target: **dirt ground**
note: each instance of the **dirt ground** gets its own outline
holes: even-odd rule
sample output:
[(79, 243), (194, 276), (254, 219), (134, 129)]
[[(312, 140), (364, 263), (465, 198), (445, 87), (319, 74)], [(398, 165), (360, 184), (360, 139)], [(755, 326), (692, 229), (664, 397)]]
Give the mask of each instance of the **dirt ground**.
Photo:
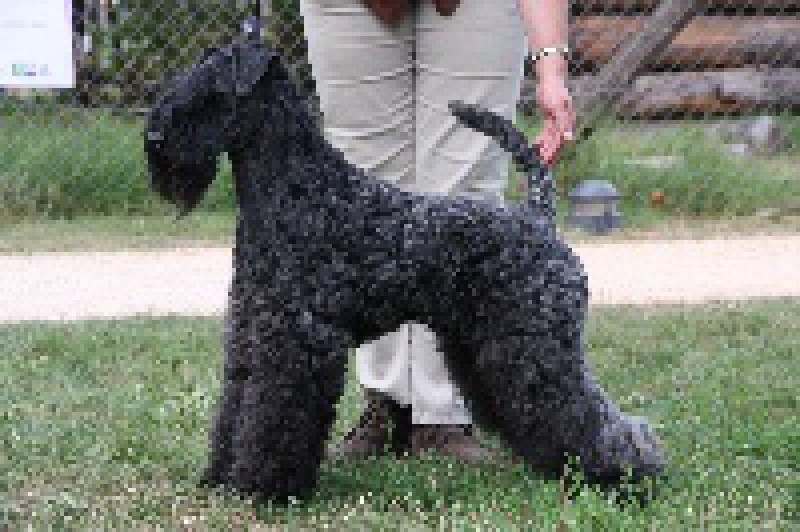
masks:
[[(220, 315), (224, 309), (232, 265), (230, 248), (188, 248), (171, 250), (80, 253), (48, 253), (0, 256), (0, 322), (35, 320), (73, 320), (132, 316), (137, 314), (207, 316)], [(577, 244), (573, 247), (585, 266), (589, 280), (592, 305), (678, 303), (693, 304), (707, 301), (789, 296), (800, 297), (800, 238), (800, 234), (690, 240), (661, 240)]]

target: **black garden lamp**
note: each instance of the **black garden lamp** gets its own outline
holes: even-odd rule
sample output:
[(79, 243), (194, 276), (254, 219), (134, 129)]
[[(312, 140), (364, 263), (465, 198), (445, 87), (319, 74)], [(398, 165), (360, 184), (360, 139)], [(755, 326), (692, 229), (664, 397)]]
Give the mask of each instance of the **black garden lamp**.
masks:
[(619, 195), (616, 189), (610, 182), (602, 180), (587, 180), (578, 184), (569, 194), (569, 208), (568, 223), (592, 233), (599, 234), (604, 234), (620, 226), (622, 221), (622, 216), (617, 210)]

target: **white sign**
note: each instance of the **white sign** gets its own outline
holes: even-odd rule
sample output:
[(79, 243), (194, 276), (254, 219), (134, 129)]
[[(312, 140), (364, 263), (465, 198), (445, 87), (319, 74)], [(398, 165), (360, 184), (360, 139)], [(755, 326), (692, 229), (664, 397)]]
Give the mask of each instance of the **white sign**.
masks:
[(73, 61), (72, 18), (72, 0), (0, 0), (0, 87), (65, 88), (75, 87), (75, 73)]

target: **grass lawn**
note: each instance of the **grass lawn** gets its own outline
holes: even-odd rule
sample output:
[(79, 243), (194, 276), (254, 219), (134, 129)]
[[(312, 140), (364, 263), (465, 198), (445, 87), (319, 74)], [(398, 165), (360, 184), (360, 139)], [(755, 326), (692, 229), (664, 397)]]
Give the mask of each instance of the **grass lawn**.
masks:
[[(233, 233), (233, 188), (229, 165), (223, 160), (221, 171), (198, 210), (186, 219), (175, 221), (175, 209), (159, 199), (150, 188), (141, 145), (141, 120), (102, 112), (62, 108), (32, 108), (23, 112), (12, 106), (0, 109), (0, 132), (8, 141), (0, 144), (0, 253), (168, 247), (191, 245), (230, 245)], [(562, 223), (567, 211), (564, 193), (577, 180), (600, 177), (612, 181), (620, 191), (625, 228), (603, 239), (669, 237), (704, 237), (722, 233), (800, 232), (800, 116), (788, 115), (782, 118), (795, 147), (781, 155), (741, 157), (729, 155), (713, 137), (705, 136), (703, 121), (677, 121), (663, 127), (642, 128), (633, 123), (620, 122), (601, 128), (578, 149), (575, 159), (565, 159), (553, 170), (563, 190), (557, 216)], [(668, 155), (680, 155), (680, 162), (672, 167), (656, 169), (626, 164), (627, 159)], [(520, 115), (519, 124), (533, 140), (540, 123)], [(569, 230), (562, 224), (570, 241), (590, 240), (590, 236)], [(663, 192), (664, 205), (649, 205), (650, 192)], [(509, 189), (510, 198), (518, 197), (512, 171)]]
[[(542, 480), (518, 467), (467, 467), (444, 460), (376, 460), (323, 466), (318, 495), (307, 504), (278, 509), (195, 488), (194, 482), (205, 461), (207, 429), (218, 387), (220, 328), (219, 320), (172, 318), (46, 324), (0, 325), (0, 431), (0, 530), (33, 529), (232, 529), (258, 522), (265, 528), (367, 530), (479, 529), (580, 530), (797, 530), (798, 522), (800, 440), (797, 397), (800, 381), (796, 358), (800, 350), (800, 299), (698, 307), (620, 308), (592, 309), (588, 335), (590, 356), (602, 382), (625, 410), (645, 415), (653, 421), (671, 453), (669, 479), (648, 507), (618, 507), (587, 488), (576, 492), (571, 501), (563, 503), (558, 482)], [(351, 374), (334, 433), (341, 435), (358, 416), (361, 398)]]
[(234, 237), (234, 215), (230, 213), (199, 212), (178, 221), (174, 215), (127, 216), (123, 215), (87, 216), (69, 220), (26, 220), (14, 224), (0, 225), (0, 253), (56, 252), (65, 251), (94, 251), (128, 249), (161, 249), (180, 246), (213, 246), (232, 245)]

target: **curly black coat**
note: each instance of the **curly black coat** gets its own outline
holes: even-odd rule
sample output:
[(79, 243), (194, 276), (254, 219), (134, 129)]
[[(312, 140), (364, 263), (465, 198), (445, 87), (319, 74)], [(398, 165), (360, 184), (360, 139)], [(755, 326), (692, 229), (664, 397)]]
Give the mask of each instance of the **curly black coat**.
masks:
[(588, 478), (616, 481), (628, 470), (638, 476), (658, 474), (664, 462), (657, 440), (644, 422), (622, 413), (597, 383), (585, 361), (583, 331), (588, 299), (586, 276), (577, 257), (553, 231), (551, 188), (523, 137), (505, 120), (475, 107), (454, 102), (450, 109), (464, 122), (497, 138), (532, 177), (533, 192), (526, 204), (510, 207), (478, 201), (407, 193), (368, 176), (328, 143), (308, 113), (306, 100), (277, 53), (263, 44), (246, 38), (207, 52), (190, 70), (170, 81), (148, 118), (145, 146), (154, 188), (186, 213), (197, 204), (216, 174), (218, 156), (226, 151), (233, 166), (238, 207), (233, 278), (226, 324), (223, 393), (212, 435), (210, 463), (205, 481), (280, 500), (313, 492), (337, 402), (343, 390), (348, 349), (388, 333), (407, 321), (426, 322), (437, 335), (449, 369), (466, 398), (478, 426), (497, 432), (516, 454), (538, 470), (560, 473), (568, 456), (576, 456)]

